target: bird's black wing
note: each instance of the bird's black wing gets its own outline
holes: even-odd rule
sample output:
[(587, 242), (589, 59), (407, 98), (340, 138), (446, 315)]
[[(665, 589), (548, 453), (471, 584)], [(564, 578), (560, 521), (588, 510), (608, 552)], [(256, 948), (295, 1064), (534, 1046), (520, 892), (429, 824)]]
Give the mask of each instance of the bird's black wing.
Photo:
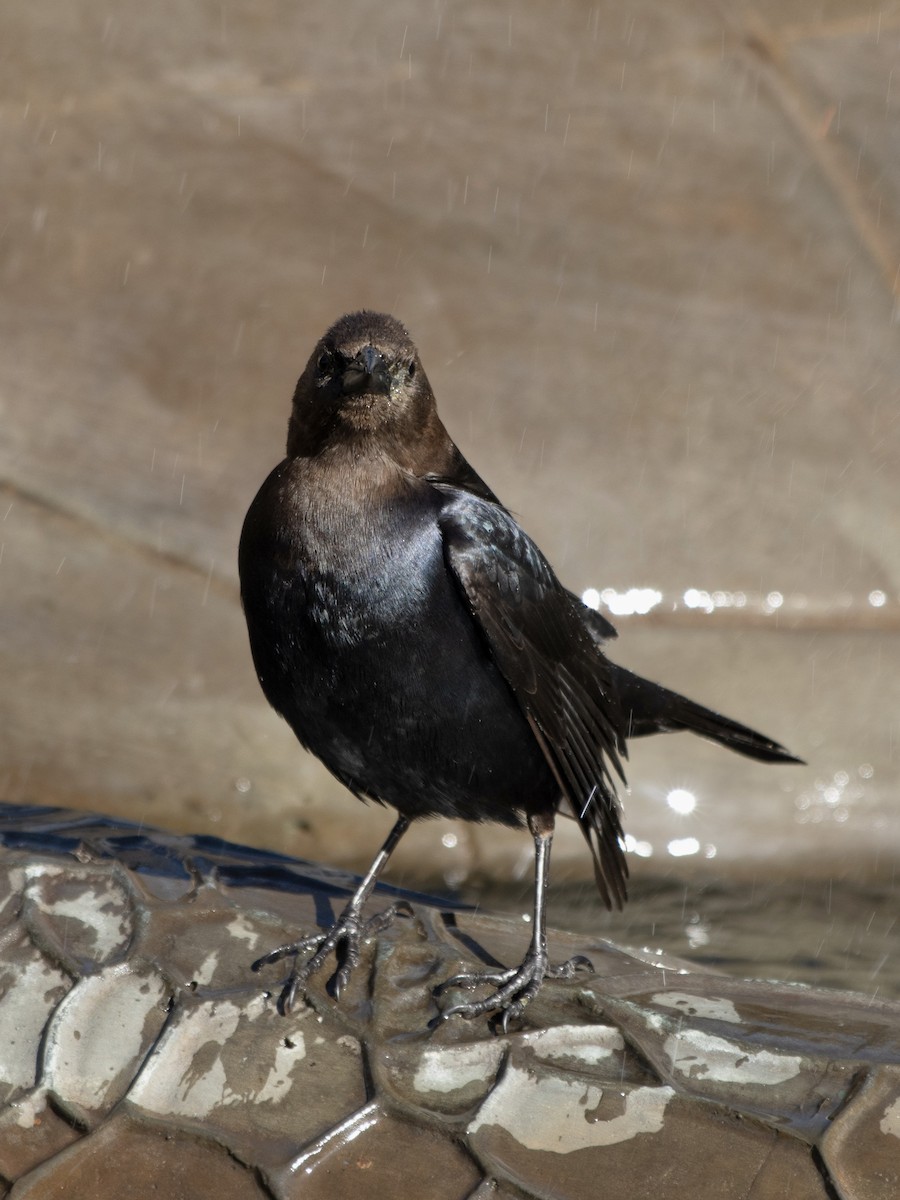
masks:
[[(454, 444), (452, 448), (453, 459), (451, 465), (439, 474), (426, 474), (423, 478), (430, 483), (459, 489), (480, 498), (502, 506), (498, 498), (472, 467)], [(570, 591), (566, 593), (584, 621), (595, 643), (599, 646), (604, 642), (618, 636), (615, 628), (603, 614), (584, 605), (580, 598)]]
[(618, 634), (616, 629), (608, 619), (599, 611), (588, 607), (575, 593), (569, 593), (587, 627), (592, 639), (597, 646), (601, 646), (605, 641), (617, 638)]
[(439, 518), (446, 562), (459, 583), (468, 607), (483, 633), (493, 659), (515, 695), (591, 849), (599, 892), (609, 907), (621, 907), (626, 895), (627, 866), (622, 845), (622, 831), (613, 773), (624, 779), (620, 758), (625, 757), (624, 722), (607, 661), (599, 651), (580, 614), (578, 602), (560, 584), (543, 555), (504, 508), (444, 482), (432, 482), (444, 498)]

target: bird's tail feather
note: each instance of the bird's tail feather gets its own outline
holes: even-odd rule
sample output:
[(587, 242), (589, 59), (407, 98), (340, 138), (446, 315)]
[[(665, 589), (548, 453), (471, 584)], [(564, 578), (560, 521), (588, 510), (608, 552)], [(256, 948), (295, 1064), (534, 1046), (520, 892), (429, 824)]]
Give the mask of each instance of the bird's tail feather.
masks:
[(627, 737), (636, 737), (662, 732), (688, 730), (716, 742), (742, 755), (766, 762), (804, 762), (777, 742), (754, 730), (616, 665), (611, 663), (627, 725)]

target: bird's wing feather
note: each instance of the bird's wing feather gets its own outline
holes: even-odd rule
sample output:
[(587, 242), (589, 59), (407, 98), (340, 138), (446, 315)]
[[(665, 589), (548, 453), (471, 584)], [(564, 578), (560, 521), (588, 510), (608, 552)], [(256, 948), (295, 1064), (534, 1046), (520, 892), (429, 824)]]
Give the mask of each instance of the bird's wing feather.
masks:
[(598, 888), (607, 905), (620, 907), (625, 898), (626, 862), (622, 846), (622, 831), (613, 773), (624, 779), (620, 758), (625, 756), (624, 725), (609, 666), (584, 623), (576, 600), (562, 587), (541, 552), (503, 507), (448, 484), (434, 481), (433, 485), (444, 497), (439, 520), (447, 564), (460, 585), (470, 611), (485, 636), (492, 657), (516, 697), (593, 853)]
[[(429, 473), (423, 477), (426, 482), (446, 488), (455, 488), (502, 507), (501, 503), (454, 444), (452, 454), (452, 461), (438, 474)], [(574, 593), (566, 592), (582, 618), (594, 642), (599, 646), (606, 641), (618, 636), (615, 628), (605, 616), (597, 610), (589, 608)]]
[(582, 600), (573, 593), (569, 593), (572, 600), (576, 605), (581, 616), (595, 644), (601, 646), (604, 642), (618, 637), (617, 630), (607, 618), (599, 611), (584, 604)]

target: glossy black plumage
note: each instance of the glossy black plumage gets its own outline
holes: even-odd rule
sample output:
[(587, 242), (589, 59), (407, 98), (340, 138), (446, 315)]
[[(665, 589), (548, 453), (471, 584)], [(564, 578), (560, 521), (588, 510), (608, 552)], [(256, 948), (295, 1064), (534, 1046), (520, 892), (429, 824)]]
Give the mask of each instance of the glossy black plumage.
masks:
[[(499, 986), (493, 996), (444, 1010), (470, 1016), (496, 1008), (517, 1016), (549, 971), (543, 939), (543, 894), (554, 816), (565, 799), (592, 851), (598, 888), (608, 906), (625, 900), (627, 870), (614, 780), (621, 777), (627, 737), (687, 728), (767, 762), (793, 760), (779, 744), (614, 665), (600, 649), (614, 628), (563, 588), (542, 554), (465, 460), (444, 429), (414, 346), (402, 325), (390, 316), (366, 312), (344, 316), (320, 339), (296, 388), (289, 428), (287, 457), (266, 480), (247, 514), (239, 550), (241, 588), (254, 662), (265, 694), (303, 743), (355, 794), (394, 806), (403, 819), (439, 815), (516, 825), (527, 819), (536, 844), (538, 871), (534, 939), (523, 967), (488, 978)], [(283, 951), (319, 950), (294, 969), (287, 1004), (332, 948), (338, 950), (340, 986), (355, 963), (364, 929), (359, 915), (374, 875), (331, 932)], [(384, 860), (407, 826), (400, 820)], [(454, 980), (460, 986), (477, 986), (482, 976)]]

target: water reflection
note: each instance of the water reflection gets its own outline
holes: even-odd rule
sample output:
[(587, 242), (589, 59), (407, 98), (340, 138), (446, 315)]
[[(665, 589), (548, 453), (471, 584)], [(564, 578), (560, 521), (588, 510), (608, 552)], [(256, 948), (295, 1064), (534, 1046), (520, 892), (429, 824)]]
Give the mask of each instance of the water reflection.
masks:
[(861, 781), (868, 780), (874, 776), (874, 767), (868, 763), (858, 765), (854, 774), (844, 770), (838, 770), (829, 778), (816, 778), (812, 789), (803, 791), (795, 797), (796, 817), (797, 824), (818, 823), (828, 819), (842, 824), (849, 820), (852, 808), (865, 798), (865, 792)]
[(587, 607), (597, 610), (603, 607), (613, 616), (645, 615), (654, 610), (658, 613), (699, 612), (709, 614), (722, 611), (735, 610), (752, 615), (772, 616), (781, 613), (810, 618), (839, 613), (844, 617), (852, 610), (871, 614), (871, 610), (889, 610), (879, 614), (890, 620), (896, 619), (900, 596), (891, 597), (883, 589), (874, 589), (861, 599), (844, 592), (822, 599), (813, 599), (802, 593), (785, 593), (775, 588), (766, 592), (718, 589), (712, 591), (696, 587), (685, 588), (684, 592), (667, 594), (654, 587), (631, 587), (622, 591), (609, 587), (601, 590), (590, 586), (582, 592), (581, 600)]
[[(884, 878), (868, 883), (845, 878), (770, 880), (677, 879), (634, 877), (629, 885), (630, 901), (622, 913), (607, 913), (589, 883), (567, 885), (559, 872), (548, 901), (550, 926), (567, 929), (637, 947), (657, 947), (657, 955), (672, 954), (746, 978), (778, 979), (855, 990), (874, 998), (900, 997), (900, 879)], [(518, 888), (463, 889), (462, 898), (484, 909), (501, 909), (521, 913), (528, 903), (527, 883)]]

